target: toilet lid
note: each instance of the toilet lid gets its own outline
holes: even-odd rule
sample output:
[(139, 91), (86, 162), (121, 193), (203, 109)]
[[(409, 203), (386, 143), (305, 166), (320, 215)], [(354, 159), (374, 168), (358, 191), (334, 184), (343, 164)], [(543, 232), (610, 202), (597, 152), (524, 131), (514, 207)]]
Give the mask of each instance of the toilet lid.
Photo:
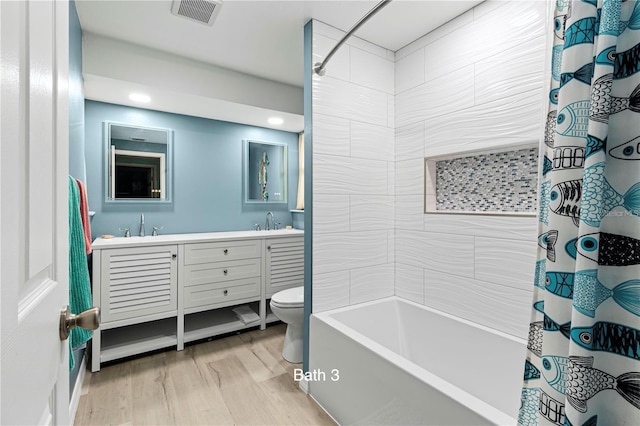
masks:
[(281, 291), (273, 295), (270, 302), (279, 306), (304, 306), (304, 290), (303, 286), (299, 286)]

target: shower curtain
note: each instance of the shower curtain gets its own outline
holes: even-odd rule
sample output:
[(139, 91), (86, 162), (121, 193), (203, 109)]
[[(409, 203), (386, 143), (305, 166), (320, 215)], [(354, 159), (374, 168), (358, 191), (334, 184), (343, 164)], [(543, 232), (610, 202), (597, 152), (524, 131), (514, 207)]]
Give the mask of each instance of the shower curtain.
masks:
[(640, 425), (640, 0), (556, 0), (550, 86), (544, 142), (541, 149), (542, 175), (540, 190), (538, 253), (521, 404), (518, 423), (524, 426), (540, 424), (571, 425)]

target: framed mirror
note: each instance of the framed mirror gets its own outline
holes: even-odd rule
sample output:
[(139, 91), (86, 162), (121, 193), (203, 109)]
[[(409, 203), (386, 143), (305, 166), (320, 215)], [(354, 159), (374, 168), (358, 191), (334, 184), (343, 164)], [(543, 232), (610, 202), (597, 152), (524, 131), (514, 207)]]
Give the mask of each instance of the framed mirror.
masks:
[(107, 202), (147, 202), (164, 203), (171, 202), (172, 131), (168, 129), (150, 128), (109, 122), (105, 122), (105, 193)]
[(244, 191), (246, 203), (287, 203), (287, 145), (283, 143), (246, 140), (244, 144), (243, 166), (244, 174)]

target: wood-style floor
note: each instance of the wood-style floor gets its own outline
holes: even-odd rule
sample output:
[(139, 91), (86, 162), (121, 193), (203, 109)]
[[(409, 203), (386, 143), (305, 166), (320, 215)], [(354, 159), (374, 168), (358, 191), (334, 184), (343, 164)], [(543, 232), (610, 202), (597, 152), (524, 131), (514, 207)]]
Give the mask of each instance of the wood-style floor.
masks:
[(301, 364), (289, 364), (280, 357), (286, 325), (278, 324), (261, 331), (256, 330), (186, 347), (184, 351), (171, 350), (103, 367), (96, 373), (87, 373), (74, 425), (309, 425), (335, 425), (332, 419), (308, 396), (303, 393), (293, 379), (293, 368), (300, 368)]

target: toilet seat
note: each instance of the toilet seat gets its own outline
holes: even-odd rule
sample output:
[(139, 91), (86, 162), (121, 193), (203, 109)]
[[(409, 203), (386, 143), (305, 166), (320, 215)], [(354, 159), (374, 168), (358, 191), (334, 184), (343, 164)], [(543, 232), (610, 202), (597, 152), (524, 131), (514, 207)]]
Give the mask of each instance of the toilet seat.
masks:
[(283, 308), (300, 308), (304, 306), (304, 286), (300, 286), (280, 291), (273, 295), (271, 299), (271, 304), (278, 307)]

